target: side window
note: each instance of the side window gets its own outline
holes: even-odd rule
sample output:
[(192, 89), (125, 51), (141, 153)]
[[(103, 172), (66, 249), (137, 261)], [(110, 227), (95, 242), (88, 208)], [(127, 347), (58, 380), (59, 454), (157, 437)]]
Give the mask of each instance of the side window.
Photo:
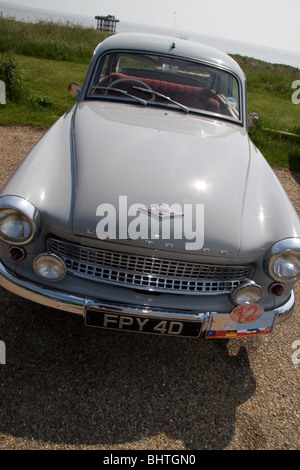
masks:
[(222, 95), (226, 97), (227, 95), (228, 97), (228, 77), (227, 77), (222, 74), (222, 75), (218, 77), (218, 88), (217, 92)]
[(100, 73), (99, 80), (100, 80), (104, 77), (108, 75), (109, 75), (108, 65), (109, 63), (109, 55), (106, 55), (101, 62), (100, 67)]
[(238, 82), (235, 78), (233, 81), (233, 91), (232, 95), (235, 101), (236, 105), (236, 109), (239, 115), (240, 111), (239, 94), (239, 89)]
[(89, 95), (99, 94), (97, 91), (97, 89), (105, 79), (107, 77), (110, 75), (111, 59), (111, 54), (106, 54), (97, 65), (97, 67), (94, 73), (89, 91)]
[(216, 81), (216, 88), (215, 90), (218, 95), (220, 95), (232, 113), (233, 112), (235, 117), (239, 117), (240, 112), (239, 91), (239, 87), (237, 79), (229, 73), (220, 70), (218, 77)]

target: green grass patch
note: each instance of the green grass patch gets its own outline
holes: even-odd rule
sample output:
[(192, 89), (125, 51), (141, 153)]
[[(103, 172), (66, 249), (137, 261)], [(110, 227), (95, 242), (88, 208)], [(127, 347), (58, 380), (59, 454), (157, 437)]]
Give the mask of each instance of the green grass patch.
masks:
[[(250, 128), (249, 133), (250, 137), (271, 165), (286, 167), (291, 169), (300, 171), (300, 105), (293, 104), (292, 99), (292, 95), (295, 90), (292, 87), (292, 83), (296, 80), (300, 80), (300, 69), (285, 65), (271, 64), (252, 58), (238, 56), (234, 56), (235, 60), (239, 63), (246, 75), (247, 79), (248, 103), (248, 112), (256, 112), (259, 116), (259, 123), (255, 128)], [(290, 133), (298, 135), (296, 136), (290, 136), (282, 133)]]
[(292, 87), (292, 83), (296, 80), (300, 80), (300, 69), (285, 65), (271, 64), (256, 59), (238, 56), (233, 56), (243, 70), (247, 78), (248, 106), (248, 111), (257, 113), (260, 117), (262, 123), (262, 127), (265, 127), (292, 133), (300, 133), (300, 105), (296, 105), (292, 103), (292, 95), (295, 90)]
[(7, 100), (6, 105), (0, 105), (0, 125), (15, 124), (31, 125), (42, 128), (48, 128), (66, 111), (74, 104), (74, 100), (69, 94), (67, 89), (70, 82), (78, 82), (82, 84), (88, 68), (88, 64), (56, 61), (23, 56), (16, 56), (15, 60), (21, 72), (22, 80), (22, 85), (26, 92), (25, 98), (17, 102)]
[(58, 23), (47, 21), (39, 21), (35, 23), (17, 21), (12, 18), (5, 18), (0, 15), (0, 52), (8, 52), (15, 54), (55, 60), (76, 62), (89, 63), (93, 49), (108, 35), (92, 27), (86, 27), (79, 25), (75, 25), (68, 23)]
[(261, 123), (258, 126), (254, 127), (249, 130), (250, 137), (256, 146), (257, 146), (271, 166), (276, 166), (290, 168), (291, 170), (300, 171), (300, 136), (291, 136), (275, 132), (261, 127)]

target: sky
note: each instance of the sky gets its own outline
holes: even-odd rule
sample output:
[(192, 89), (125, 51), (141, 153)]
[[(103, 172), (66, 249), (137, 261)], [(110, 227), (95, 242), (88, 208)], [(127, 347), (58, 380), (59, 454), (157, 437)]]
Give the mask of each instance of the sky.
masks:
[(216, 37), (294, 52), (300, 53), (300, 0), (183, 0), (83, 0), (4, 0), (8, 2), (14, 4), (59, 12), (64, 12), (94, 17), (98, 15), (115, 15), (121, 21), (168, 28), (186, 32), (193, 32)]

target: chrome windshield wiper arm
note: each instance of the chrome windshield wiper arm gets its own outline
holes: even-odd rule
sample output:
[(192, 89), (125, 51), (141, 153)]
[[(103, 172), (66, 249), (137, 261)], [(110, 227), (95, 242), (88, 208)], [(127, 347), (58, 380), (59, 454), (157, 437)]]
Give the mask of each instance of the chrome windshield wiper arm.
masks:
[(175, 105), (176, 105), (187, 114), (190, 111), (189, 108), (182, 104), (178, 102), (173, 100), (169, 97), (156, 91), (145, 88), (140, 87), (136, 86), (133, 86), (132, 88), (158, 97), (162, 99), (164, 99)]
[(126, 96), (130, 98), (134, 99), (144, 106), (147, 106), (147, 101), (130, 94), (125, 90), (120, 89), (112, 87), (105, 87), (96, 85), (94, 88), (94, 92), (96, 88), (97, 89), (101, 89), (100, 90), (117, 92)]

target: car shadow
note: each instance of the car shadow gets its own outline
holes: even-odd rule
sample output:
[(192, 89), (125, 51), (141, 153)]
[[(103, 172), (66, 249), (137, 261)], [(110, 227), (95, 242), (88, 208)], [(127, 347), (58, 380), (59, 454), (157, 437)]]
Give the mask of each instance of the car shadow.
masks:
[(138, 448), (170, 449), (170, 439), (174, 449), (224, 449), (231, 439), (235, 430), (236, 408), (253, 396), (256, 385), (245, 347), (240, 347), (234, 355), (229, 354), (226, 340), (193, 340), (124, 333), (85, 327), (81, 317), (42, 307), (14, 296), (0, 288), (1, 301), (0, 312), (0, 339), (6, 343), (6, 365), (0, 365), (0, 410), (1, 414), (0, 434), (25, 440), (25, 448), (31, 440), (39, 441), (39, 449), (46, 443), (62, 447), (103, 449), (121, 446), (125, 449)]

